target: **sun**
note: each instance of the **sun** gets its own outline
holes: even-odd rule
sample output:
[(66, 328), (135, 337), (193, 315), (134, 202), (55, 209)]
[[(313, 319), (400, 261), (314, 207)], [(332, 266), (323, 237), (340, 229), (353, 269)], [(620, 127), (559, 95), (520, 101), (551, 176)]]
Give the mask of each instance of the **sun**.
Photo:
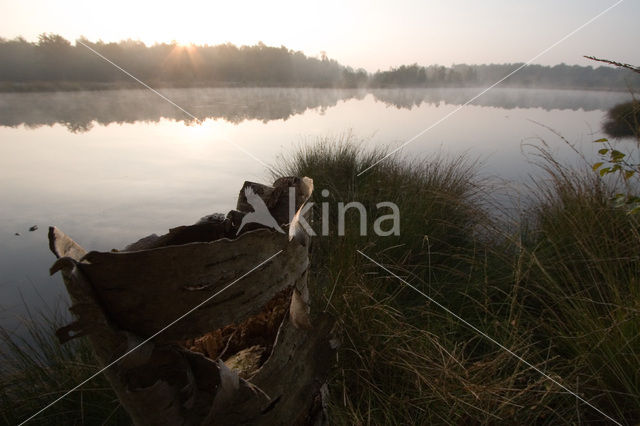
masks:
[(172, 40), (170, 44), (172, 47), (168, 53), (163, 63), (168, 66), (172, 66), (180, 64), (187, 64), (194, 72), (198, 71), (202, 63), (202, 59), (197, 45), (196, 45), (191, 42), (180, 42), (176, 40)]

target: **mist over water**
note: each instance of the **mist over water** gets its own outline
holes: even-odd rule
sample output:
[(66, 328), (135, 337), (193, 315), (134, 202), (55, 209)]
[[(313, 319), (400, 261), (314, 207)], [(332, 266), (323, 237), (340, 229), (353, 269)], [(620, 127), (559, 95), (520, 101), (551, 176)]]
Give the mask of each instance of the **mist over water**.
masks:
[[(483, 88), (379, 89), (317, 89), (269, 88), (190, 88), (186, 89), (160, 89), (161, 93), (200, 119), (219, 119), (236, 124), (248, 120), (258, 120), (266, 123), (273, 120), (285, 120), (310, 110), (322, 110), (336, 106), (341, 101), (364, 99), (368, 95), (387, 105), (402, 109), (418, 108), (424, 104), (431, 106), (444, 105), (462, 105), (480, 92)], [(28, 93), (0, 93), (0, 126), (16, 127), (22, 125), (31, 128), (61, 124), (73, 132), (86, 132), (96, 125), (119, 124), (141, 122), (158, 123), (162, 118), (191, 123), (195, 120), (147, 89), (124, 90)], [(473, 105), (495, 107), (504, 109), (525, 108), (541, 108), (545, 110), (582, 110), (586, 111), (607, 110), (617, 103), (628, 98), (628, 94), (621, 92), (594, 92), (573, 90), (527, 89), (497, 88), (491, 90), (473, 102)]]
[[(273, 164), (298, 146), (351, 131), (367, 145), (397, 147), (479, 93), (479, 88), (385, 89), (192, 88), (188, 89), (164, 89), (160, 92), (203, 121), (200, 125), (176, 108), (147, 90), (127, 90), (0, 94), (0, 167), (4, 176), (0, 185), (0, 306), (0, 321), (6, 322), (22, 311), (22, 297), (33, 309), (65, 296), (60, 277), (48, 278), (48, 269), (55, 257), (48, 250), (46, 235), (48, 225), (56, 225), (87, 249), (107, 250), (123, 246), (151, 233), (163, 233), (172, 227), (192, 223), (208, 213), (226, 212), (235, 206), (237, 194), (245, 179), (269, 183), (267, 168), (241, 151), (246, 150), (266, 164)], [(482, 162), (481, 174), (521, 183), (536, 170), (523, 154), (524, 144), (543, 138), (561, 158), (570, 159), (573, 154), (555, 135), (537, 122), (556, 130), (589, 154), (593, 152), (592, 141), (602, 136), (600, 125), (607, 109), (630, 98), (625, 92), (600, 92), (530, 89), (493, 89), (404, 148), (402, 154), (412, 158), (427, 158), (440, 152), (452, 155), (463, 153)], [(39, 230), (29, 233), (28, 227), (38, 224)]]

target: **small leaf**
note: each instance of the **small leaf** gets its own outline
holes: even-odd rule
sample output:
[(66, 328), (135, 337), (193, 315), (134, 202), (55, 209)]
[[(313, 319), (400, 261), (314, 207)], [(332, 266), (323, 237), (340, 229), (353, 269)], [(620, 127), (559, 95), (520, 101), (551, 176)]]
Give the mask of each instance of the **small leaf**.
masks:
[(626, 172), (625, 170), (624, 176), (625, 180), (627, 180), (632, 177), (635, 173), (635, 171), (631, 170), (627, 170)]
[(606, 138), (601, 138), (596, 140), (595, 139), (594, 143), (601, 143), (606, 142), (609, 140)]
[(599, 172), (599, 173), (601, 177), (609, 173), (610, 173), (610, 167), (608, 167), (601, 169)]
[(611, 153), (611, 158), (615, 161), (619, 161), (627, 155), (617, 150), (612, 150)]
[(593, 163), (592, 169), (595, 171), (605, 163), (602, 162), (598, 162), (594, 164)]
[(604, 155), (608, 153), (609, 150), (605, 148), (598, 150), (598, 152), (600, 155)]

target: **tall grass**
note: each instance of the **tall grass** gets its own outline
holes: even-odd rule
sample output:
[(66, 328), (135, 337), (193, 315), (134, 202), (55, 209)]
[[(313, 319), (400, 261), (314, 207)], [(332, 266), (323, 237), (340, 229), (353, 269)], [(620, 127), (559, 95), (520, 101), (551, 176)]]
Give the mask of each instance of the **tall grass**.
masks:
[[(69, 322), (59, 309), (44, 310), (39, 314), (30, 313), (24, 318), (18, 331), (13, 331), (0, 327), (0, 420), (3, 424), (12, 425), (19, 424), (96, 372), (99, 368), (88, 341), (83, 337), (61, 345), (55, 335), (55, 330)], [(81, 425), (131, 424), (104, 376), (98, 376), (85, 385), (30, 421), (29, 424), (44, 425), (76, 424)]]
[[(513, 423), (558, 424), (603, 423), (607, 419), (457, 320), (357, 253), (360, 249), (406, 280), (607, 413), (623, 422), (640, 421), (637, 357), (640, 352), (638, 306), (638, 228), (635, 218), (611, 206), (609, 191), (594, 176), (568, 169), (546, 157), (546, 179), (532, 191), (533, 207), (525, 215), (516, 232), (509, 233), (487, 212), (485, 184), (477, 179), (473, 164), (463, 158), (437, 158), (423, 162), (391, 157), (358, 178), (357, 173), (384, 156), (384, 151), (364, 149), (361, 142), (320, 140), (316, 145), (306, 146), (276, 172), (314, 177), (316, 202), (359, 201), (370, 207), (381, 201), (395, 201), (401, 212), (401, 236), (393, 237), (360, 236), (356, 220), (350, 221), (346, 236), (317, 237), (313, 241), (312, 279), (341, 325), (343, 343), (331, 382), (333, 419), (342, 424), (484, 424)], [(320, 190), (329, 188), (331, 197), (322, 197)]]
[[(350, 135), (337, 139), (320, 139), (317, 143), (303, 146), (291, 157), (276, 167), (275, 175), (313, 176), (314, 182), (314, 228), (319, 235), (322, 229), (322, 204), (327, 202), (329, 213), (329, 236), (314, 238), (312, 261), (316, 267), (314, 272), (323, 272), (316, 278), (324, 280), (321, 286), (334, 281), (326, 276), (348, 273), (359, 257), (355, 248), (393, 258), (402, 258), (405, 266), (410, 267), (413, 274), (421, 277), (426, 286), (433, 276), (441, 278), (433, 282), (453, 281), (453, 276), (468, 275), (466, 256), (473, 249), (476, 229), (484, 224), (482, 209), (478, 208), (480, 187), (473, 181), (475, 164), (463, 157), (455, 158), (440, 157), (434, 160), (405, 162), (396, 157), (390, 157), (359, 177), (358, 173), (384, 157), (387, 153), (382, 149), (366, 149), (362, 143), (355, 142)], [(393, 202), (401, 208), (400, 235), (381, 238), (374, 234), (373, 225), (376, 218), (392, 213), (390, 209), (375, 207), (379, 202)], [(367, 235), (361, 235), (360, 216), (357, 211), (348, 211), (346, 215), (345, 236), (338, 236), (338, 202), (348, 203), (354, 201), (362, 203), (367, 209)], [(383, 230), (390, 229), (391, 223), (382, 225)], [(322, 193), (325, 189), (330, 193), (326, 198)], [(433, 262), (430, 269), (428, 264), (429, 258)]]
[[(640, 419), (640, 292), (640, 228), (637, 215), (630, 215), (624, 208), (614, 207), (612, 201), (615, 191), (594, 175), (564, 169), (547, 154), (547, 173), (550, 178), (546, 183), (538, 186), (536, 193), (538, 202), (530, 216), (533, 232), (527, 236), (526, 246), (528, 266), (525, 275), (521, 305), (529, 310), (529, 316), (539, 316), (539, 338), (561, 357), (558, 368), (566, 369), (566, 377), (572, 377), (578, 390), (594, 397), (600, 408), (621, 420), (636, 422)], [(586, 418), (594, 418), (592, 411)]]

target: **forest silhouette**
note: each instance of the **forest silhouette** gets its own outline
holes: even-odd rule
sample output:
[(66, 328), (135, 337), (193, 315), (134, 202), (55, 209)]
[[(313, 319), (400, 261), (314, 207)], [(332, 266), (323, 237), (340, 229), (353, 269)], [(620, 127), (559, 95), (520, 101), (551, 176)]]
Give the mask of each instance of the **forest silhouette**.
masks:
[[(342, 88), (447, 87), (473, 87), (493, 84), (523, 64), (455, 65), (448, 67), (437, 65), (421, 66), (416, 63), (369, 74), (363, 69), (353, 69), (327, 57), (324, 51), (318, 59), (283, 47), (272, 47), (262, 44), (240, 47), (230, 44), (196, 46), (174, 43), (161, 43), (148, 46), (140, 41), (128, 40), (117, 42), (94, 42), (81, 38), (74, 44), (57, 34), (41, 34), (37, 42), (30, 42), (20, 37), (10, 40), (0, 38), (0, 91), (32, 91), (98, 89), (135, 87), (138, 83), (84, 46), (90, 47), (146, 83), (160, 87), (289, 87)], [(559, 64), (554, 66), (529, 65), (504, 81), (502, 85), (509, 87), (542, 87), (546, 88), (623, 90), (640, 84), (640, 76), (629, 71), (605, 66), (596, 67)]]
[[(110, 88), (115, 83), (134, 83), (130, 77), (89, 50), (84, 44), (97, 51), (133, 75), (151, 85), (183, 87), (194, 86), (348, 87), (354, 87), (365, 84), (368, 76), (365, 70), (355, 71), (325, 57), (313, 58), (284, 47), (270, 47), (260, 43), (256, 45), (238, 47), (230, 43), (213, 46), (199, 46), (162, 43), (148, 46), (139, 41), (128, 40), (115, 43), (92, 42), (82, 38), (74, 45), (59, 35), (43, 33), (35, 44), (22, 38), (10, 40), (0, 39), (0, 82), (4, 83), (5, 90), (28, 88), (47, 89), (47, 84), (38, 86), (37, 82), (56, 83), (52, 87), (60, 89), (87, 88)], [(90, 83), (111, 83), (111, 85), (94, 85)]]

